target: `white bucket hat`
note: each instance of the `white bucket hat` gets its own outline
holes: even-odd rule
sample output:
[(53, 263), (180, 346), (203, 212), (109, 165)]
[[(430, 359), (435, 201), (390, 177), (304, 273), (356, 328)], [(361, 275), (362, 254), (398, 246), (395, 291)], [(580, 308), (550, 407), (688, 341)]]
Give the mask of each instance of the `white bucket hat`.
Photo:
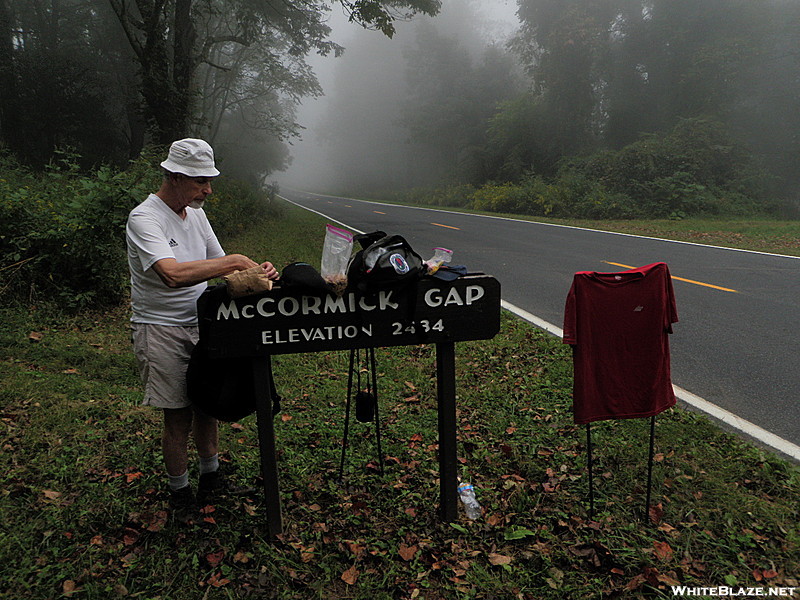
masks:
[(192, 177), (217, 177), (220, 173), (215, 166), (213, 149), (208, 143), (201, 139), (188, 138), (172, 142), (167, 159), (161, 163), (161, 167), (170, 172), (183, 174)]

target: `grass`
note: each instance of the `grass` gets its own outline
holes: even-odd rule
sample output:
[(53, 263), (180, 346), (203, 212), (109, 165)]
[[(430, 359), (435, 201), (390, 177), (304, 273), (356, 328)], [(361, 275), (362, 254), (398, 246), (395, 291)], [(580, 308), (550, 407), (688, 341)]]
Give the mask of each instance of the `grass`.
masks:
[(800, 219), (778, 219), (760, 216), (729, 218), (720, 217), (712, 218), (693, 217), (682, 219), (658, 219), (608, 220), (564, 219), (488, 212), (434, 205), (426, 205), (409, 202), (393, 202), (400, 204), (494, 216), (617, 232), (696, 243), (795, 256), (800, 256)]
[[(672, 598), (670, 584), (797, 587), (800, 576), (800, 469), (717, 428), (704, 417), (676, 408), (657, 417), (653, 509), (643, 516), (648, 420), (605, 422), (592, 428), (596, 447), (597, 515), (588, 519), (584, 430), (571, 423), (571, 357), (560, 341), (506, 314), (495, 340), (457, 344), (459, 451), (461, 476), (474, 484), (485, 514), (481, 520), (440, 523), (436, 515), (438, 500), (434, 347), (378, 349), (381, 430), (386, 470), (378, 473), (374, 427), (354, 422), (344, 481), (337, 481), (347, 379), (347, 352), (278, 356), (274, 371), (285, 403), (276, 421), (285, 531), (276, 542), (266, 539), (262, 497), (227, 499), (208, 509), (202, 522), (186, 528), (167, 519), (159, 443), (159, 414), (139, 405), (141, 393), (128, 338), (127, 309), (69, 317), (46, 306), (0, 307), (0, 370), (2, 409), (0, 436), (0, 598), (137, 598), (170, 600), (248, 598), (495, 599)], [(283, 266), (298, 259), (317, 263), (325, 222), (291, 207), (279, 221), (224, 244), (229, 249)], [(221, 427), (223, 455), (241, 481), (256, 481), (259, 473), (257, 431), (254, 416)]]

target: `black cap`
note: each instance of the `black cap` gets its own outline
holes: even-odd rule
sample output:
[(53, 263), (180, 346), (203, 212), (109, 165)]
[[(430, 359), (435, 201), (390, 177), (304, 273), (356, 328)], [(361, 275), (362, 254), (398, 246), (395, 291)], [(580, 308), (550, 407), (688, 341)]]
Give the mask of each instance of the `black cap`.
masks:
[(327, 292), (331, 291), (330, 285), (326, 282), (318, 271), (310, 264), (303, 262), (296, 262), (288, 265), (282, 270), (280, 280), (282, 284), (288, 288), (297, 288), (309, 290)]

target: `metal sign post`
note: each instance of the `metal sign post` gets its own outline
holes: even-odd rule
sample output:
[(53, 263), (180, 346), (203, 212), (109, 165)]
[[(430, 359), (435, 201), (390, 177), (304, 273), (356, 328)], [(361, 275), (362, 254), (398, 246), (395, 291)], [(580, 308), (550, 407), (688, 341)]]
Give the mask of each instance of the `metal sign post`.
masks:
[(455, 342), (493, 338), (500, 330), (500, 283), (492, 277), (482, 274), (470, 274), (449, 282), (433, 278), (425, 278), (400, 290), (387, 289), (369, 293), (348, 290), (341, 296), (296, 291), (279, 285), (268, 292), (237, 299), (231, 299), (223, 286), (208, 289), (198, 301), (200, 336), (211, 358), (240, 358), (251, 360), (256, 397), (260, 452), (269, 532), (273, 536), (282, 532), (278, 469), (276, 456), (269, 369), (265, 367), (265, 358), (270, 355), (424, 344), (436, 344), (440, 488), (440, 517), (447, 522), (457, 518), (457, 464), (455, 384)]

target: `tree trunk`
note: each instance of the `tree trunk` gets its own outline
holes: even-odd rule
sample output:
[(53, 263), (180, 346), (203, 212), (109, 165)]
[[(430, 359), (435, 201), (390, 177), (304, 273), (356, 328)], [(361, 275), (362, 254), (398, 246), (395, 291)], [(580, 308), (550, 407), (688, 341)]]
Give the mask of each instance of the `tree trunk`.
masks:
[(8, 0), (0, 0), (0, 138), (5, 144), (13, 149), (17, 146), (17, 134), (19, 130), (19, 112), (16, 89), (16, 73), (14, 61), (14, 52), (12, 36), (12, 27), (13, 23), (9, 7)]

